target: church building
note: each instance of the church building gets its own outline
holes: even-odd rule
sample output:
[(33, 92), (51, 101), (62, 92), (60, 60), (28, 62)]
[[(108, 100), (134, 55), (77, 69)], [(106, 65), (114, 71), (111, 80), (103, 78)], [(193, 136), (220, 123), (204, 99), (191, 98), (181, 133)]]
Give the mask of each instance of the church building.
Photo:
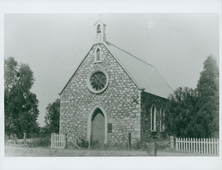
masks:
[(157, 140), (161, 138), (164, 131), (164, 125), (163, 121), (164, 115), (164, 104), (166, 103), (168, 95), (174, 91), (172, 89), (160, 74), (153, 66), (106, 40), (106, 25), (100, 20), (94, 24), (95, 30), (96, 41), (86, 55), (63, 89), (60, 94), (60, 133), (67, 134), (68, 140), (84, 139), (90, 142), (98, 142), (101, 144), (111, 144), (127, 142), (129, 133), (131, 133), (132, 142), (138, 141), (145, 142), (152, 139)]

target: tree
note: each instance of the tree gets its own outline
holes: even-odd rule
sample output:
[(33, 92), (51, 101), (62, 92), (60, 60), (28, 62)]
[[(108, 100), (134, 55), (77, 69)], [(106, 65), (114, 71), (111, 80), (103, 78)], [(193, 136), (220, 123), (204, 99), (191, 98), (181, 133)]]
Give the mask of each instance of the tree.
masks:
[(30, 91), (34, 83), (34, 78), (33, 73), (28, 64), (22, 64), (18, 65), (18, 62), (12, 57), (10, 57), (6, 60), (4, 60), (4, 90), (5, 122), (5, 133), (10, 136), (13, 133), (17, 134), (18, 137), (22, 137), (23, 132), (30, 133), (38, 131), (38, 126), (37, 119), (39, 114), (38, 105), (38, 101), (35, 94)]
[(205, 135), (207, 137), (219, 137), (219, 69), (216, 61), (212, 56), (208, 56), (208, 57), (204, 62), (204, 68), (202, 72), (200, 73), (200, 77), (198, 81), (197, 87), (196, 89), (198, 93), (198, 106), (200, 109), (197, 113), (197, 122), (198, 124), (202, 121), (203, 126)]
[(166, 115), (165, 120), (166, 130), (169, 134), (174, 135), (178, 137), (194, 137), (195, 135), (193, 118), (195, 117), (195, 113), (197, 109), (195, 106), (197, 101), (196, 102), (196, 98), (197, 94), (196, 91), (192, 89), (187, 87), (183, 88), (179, 87), (181, 88), (176, 89), (173, 94), (170, 95), (168, 102), (166, 106), (165, 115)]
[(59, 133), (59, 128), (60, 112), (60, 101), (59, 99), (55, 99), (57, 100), (51, 104), (48, 104), (48, 105), (46, 109), (45, 123), (46, 123), (45, 129), (48, 129), (48, 132), (53, 133)]
[(204, 70), (200, 73), (200, 77), (197, 86), (194, 90), (189, 88), (181, 88), (181, 87), (174, 91), (174, 93), (170, 95), (168, 102), (166, 106), (166, 116), (165, 121), (166, 127), (166, 131), (171, 134), (175, 135), (178, 137), (189, 137), (202, 138), (219, 137), (219, 70), (215, 59), (210, 55), (204, 62)]

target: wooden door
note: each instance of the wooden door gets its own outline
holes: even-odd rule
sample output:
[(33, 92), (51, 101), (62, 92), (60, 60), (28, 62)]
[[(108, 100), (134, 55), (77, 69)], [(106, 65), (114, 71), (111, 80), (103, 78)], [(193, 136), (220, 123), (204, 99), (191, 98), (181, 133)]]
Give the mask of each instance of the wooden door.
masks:
[(92, 142), (95, 143), (100, 143), (98, 144), (102, 145), (104, 144), (105, 130), (105, 122), (104, 115), (103, 115), (101, 110), (97, 110), (94, 114), (92, 121)]

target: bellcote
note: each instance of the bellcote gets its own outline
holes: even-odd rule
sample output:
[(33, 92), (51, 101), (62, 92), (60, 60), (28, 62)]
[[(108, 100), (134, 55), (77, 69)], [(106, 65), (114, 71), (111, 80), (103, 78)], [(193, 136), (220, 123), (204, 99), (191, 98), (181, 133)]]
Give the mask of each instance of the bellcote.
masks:
[(106, 41), (106, 37), (105, 30), (106, 24), (103, 23), (99, 20), (94, 24), (96, 36), (95, 39), (97, 44), (98, 43), (105, 42)]

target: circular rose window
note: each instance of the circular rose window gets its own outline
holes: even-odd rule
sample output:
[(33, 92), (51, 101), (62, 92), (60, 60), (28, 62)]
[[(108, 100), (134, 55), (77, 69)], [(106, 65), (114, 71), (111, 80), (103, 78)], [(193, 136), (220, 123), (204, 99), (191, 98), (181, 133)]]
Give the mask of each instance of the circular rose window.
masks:
[(99, 93), (103, 92), (106, 88), (108, 84), (108, 77), (107, 73), (103, 70), (96, 70), (92, 72), (88, 77), (87, 81), (87, 85), (90, 91), (94, 93)]

